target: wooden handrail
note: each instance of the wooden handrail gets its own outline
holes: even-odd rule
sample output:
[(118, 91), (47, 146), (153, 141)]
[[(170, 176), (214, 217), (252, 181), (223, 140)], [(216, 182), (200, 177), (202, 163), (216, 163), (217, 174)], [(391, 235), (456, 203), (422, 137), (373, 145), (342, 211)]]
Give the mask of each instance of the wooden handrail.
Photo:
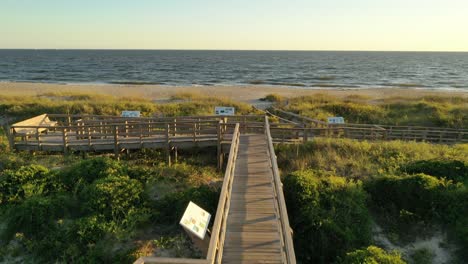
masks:
[(222, 187), (212, 231), (207, 255), (205, 259), (170, 258), (150, 257), (142, 257), (133, 263), (136, 264), (144, 264), (148, 263), (169, 264), (220, 264), (222, 259), (222, 252), (224, 243), (224, 239), (226, 231), (226, 226), (230, 203), (232, 185), (236, 161), (240, 138), (240, 126), (238, 122), (235, 126), (231, 143), (228, 161), (226, 167), (225, 174)]
[(328, 123), (327, 123), (323, 121), (306, 117), (302, 116), (301, 115), (289, 112), (273, 107), (273, 110), (284, 114), (292, 116), (296, 118), (300, 118), (300, 119), (308, 121), (313, 123), (317, 126), (328, 126)]
[(227, 217), (228, 215), (230, 202), (232, 185), (239, 144), (240, 138), (240, 124), (238, 123), (235, 127), (231, 143), (230, 150), (221, 192), (216, 213), (216, 217), (213, 226), (212, 236), (211, 237), (207, 257), (208, 263), (221, 263), (223, 244), (224, 246), (224, 238), (225, 234)]
[(278, 204), (278, 208), (281, 225), (281, 234), (284, 245), (285, 253), (286, 263), (295, 264), (296, 260), (292, 237), (285, 200), (277, 162), (276, 156), (274, 151), (273, 142), (270, 131), (268, 116), (265, 116), (265, 135), (267, 139), (268, 143), (268, 150), (271, 161), (273, 176), (274, 185)]

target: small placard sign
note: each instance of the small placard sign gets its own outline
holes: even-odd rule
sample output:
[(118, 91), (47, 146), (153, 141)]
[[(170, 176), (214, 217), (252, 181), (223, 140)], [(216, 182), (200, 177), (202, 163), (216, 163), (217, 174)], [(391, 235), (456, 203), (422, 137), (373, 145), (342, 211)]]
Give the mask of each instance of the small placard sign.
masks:
[(190, 201), (179, 224), (183, 226), (186, 230), (192, 233), (196, 236), (203, 240), (205, 236), (211, 216), (210, 214), (200, 207), (194, 203)]
[(140, 117), (141, 113), (140, 115), (140, 111), (122, 111), (121, 116), (122, 117)]
[(327, 120), (328, 118), (328, 123), (331, 124), (344, 124), (345, 122), (343, 117), (328, 117)]
[(235, 115), (235, 109), (234, 107), (230, 107), (216, 106), (215, 109), (215, 114), (218, 115)]

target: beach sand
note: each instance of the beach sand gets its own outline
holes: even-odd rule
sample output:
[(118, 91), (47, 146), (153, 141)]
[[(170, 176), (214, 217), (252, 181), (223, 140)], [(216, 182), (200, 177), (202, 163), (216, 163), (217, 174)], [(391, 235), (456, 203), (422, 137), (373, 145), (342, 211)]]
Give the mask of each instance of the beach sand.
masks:
[(440, 95), (468, 97), (468, 91), (453, 91), (421, 89), (378, 88), (362, 89), (319, 89), (272, 86), (251, 85), (241, 86), (172, 86), (150, 85), (128, 85), (94, 84), (61, 84), (39, 83), (24, 83), (4, 82), (0, 84), (0, 95), (13, 96), (35, 96), (52, 92), (62, 93), (97, 94), (111, 95), (119, 97), (140, 97), (155, 101), (163, 101), (168, 99), (173, 95), (180, 93), (192, 93), (210, 96), (229, 98), (236, 101), (250, 103), (254, 103), (269, 94), (274, 93), (286, 97), (294, 97), (306, 95), (313, 95), (318, 93), (327, 94), (339, 97), (346, 97), (350, 95), (360, 95), (369, 97), (375, 99), (382, 99), (392, 97), (399, 97), (408, 98), (419, 97), (429, 95)]

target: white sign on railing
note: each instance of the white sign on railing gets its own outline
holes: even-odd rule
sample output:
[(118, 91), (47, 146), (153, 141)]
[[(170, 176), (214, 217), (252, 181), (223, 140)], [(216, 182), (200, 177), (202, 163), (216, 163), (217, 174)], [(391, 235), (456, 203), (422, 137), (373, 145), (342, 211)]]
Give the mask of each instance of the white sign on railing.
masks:
[(210, 214), (200, 207), (194, 203), (190, 201), (179, 224), (183, 226), (186, 230), (192, 233), (196, 236), (203, 240), (205, 236), (211, 216)]
[(140, 115), (140, 111), (122, 111), (121, 116), (122, 117), (140, 117), (141, 113)]
[(215, 114), (218, 115), (235, 115), (235, 108), (233, 107), (228, 107), (216, 106), (215, 109)]
[(328, 117), (327, 120), (328, 118), (328, 123), (331, 124), (344, 124), (345, 122), (343, 117)]

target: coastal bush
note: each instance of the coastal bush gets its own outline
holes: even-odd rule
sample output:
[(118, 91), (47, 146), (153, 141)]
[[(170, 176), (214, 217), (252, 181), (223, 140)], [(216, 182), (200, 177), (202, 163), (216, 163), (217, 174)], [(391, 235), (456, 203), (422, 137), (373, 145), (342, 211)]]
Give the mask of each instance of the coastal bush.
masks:
[(143, 186), (138, 180), (131, 179), (127, 176), (112, 176), (114, 175), (95, 180), (93, 183), (85, 187), (80, 194), (84, 209), (90, 213), (97, 212), (105, 218), (105, 219), (120, 222), (128, 215), (130, 211), (134, 210), (140, 206), (144, 202), (143, 193)]
[(20, 202), (30, 197), (38, 195), (47, 195), (61, 188), (59, 182), (54, 179), (54, 175), (50, 173), (48, 169), (39, 165), (30, 165), (26, 166), (22, 166), (16, 170), (12, 169), (7, 169), (0, 173), (0, 205), (8, 203), (13, 203)]
[(294, 242), (298, 260), (307, 263), (330, 263), (337, 260), (337, 257), (342, 256), (350, 250), (368, 245), (370, 241), (370, 217), (366, 205), (366, 195), (360, 182), (349, 181), (342, 177), (320, 175), (322, 173), (309, 170), (296, 172), (286, 176), (283, 183), (289, 216), (293, 230), (299, 231), (294, 234)]
[(391, 252), (389, 253), (382, 249), (378, 247), (374, 246), (370, 246), (364, 249), (359, 249), (349, 253), (347, 253), (345, 257), (338, 263), (345, 264), (359, 264), (363, 263), (374, 264), (405, 264), (406, 262), (402, 259), (400, 254), (397, 252)]
[(468, 216), (468, 189), (463, 184), (454, 182), (443, 178), (439, 179), (435, 177), (423, 174), (417, 174), (413, 175), (406, 175), (394, 176), (392, 175), (382, 176), (366, 182), (365, 188), (370, 195), (370, 205), (372, 209), (380, 215), (379, 219), (383, 221), (390, 229), (403, 235), (406, 231), (417, 223), (425, 225), (437, 223), (448, 228), (454, 236), (459, 241), (462, 248), (461, 252), (466, 252), (468, 248), (468, 240), (465, 235), (468, 234), (467, 222)]
[(458, 160), (443, 160), (438, 159), (434, 160), (421, 160), (410, 163), (404, 166), (402, 166), (401, 171), (409, 174), (413, 174), (422, 173), (440, 178), (444, 178), (458, 182), (468, 182), (468, 163)]
[(392, 175), (380, 177), (366, 183), (366, 190), (370, 193), (372, 202), (376, 208), (384, 209), (392, 215), (399, 215), (402, 210), (412, 213), (417, 217), (424, 220), (441, 217), (441, 213), (445, 211), (443, 207), (446, 200), (445, 195), (447, 191), (457, 189), (456, 185), (443, 179), (439, 179), (425, 174), (418, 174), (407, 176), (392, 176)]
[(85, 186), (92, 183), (93, 181), (111, 176), (121, 176), (126, 174), (126, 168), (123, 167), (122, 164), (117, 161), (107, 157), (96, 157), (98, 158), (88, 159), (84, 160), (64, 169), (59, 175), (66, 188), (74, 193), (78, 192)]
[(56, 228), (60, 220), (72, 214), (74, 207), (74, 202), (70, 197), (64, 194), (53, 194), (55, 195), (45, 196), (38, 195), (30, 197), (15, 205), (9, 205), (3, 208), (3, 220), (6, 226), (2, 233), (3, 240), (8, 240), (12, 238), (15, 233), (23, 233), (26, 237), (34, 239), (40, 239), (52, 230)]
[[(38, 155), (22, 155), (14, 153), (1, 153), (0, 157), (5, 157), (4, 169), (0, 169), (0, 218), (3, 222), (0, 226), (0, 258), (9, 259), (16, 251), (20, 255), (34, 258), (39, 263), (61, 262), (96, 263), (126, 263), (134, 261), (134, 252), (137, 248), (136, 240), (141, 240), (141, 230), (163, 229), (170, 225), (169, 231), (164, 231), (166, 235), (175, 236), (182, 231), (176, 225), (189, 201), (193, 201), (215, 215), (219, 193), (219, 188), (215, 186), (206, 186), (210, 179), (220, 177), (214, 166), (198, 166), (182, 163), (171, 166), (164, 165), (161, 159), (157, 160), (151, 159), (155, 166), (148, 166), (144, 158), (137, 155), (135, 160), (119, 161), (105, 157), (93, 157), (82, 160), (65, 158), (48, 158)], [(45, 164), (61, 164), (52, 170), (40, 165), (25, 165), (23, 164), (41, 162)], [(160, 190), (166, 184), (168, 190)], [(154, 196), (148, 197), (149, 193)]]

